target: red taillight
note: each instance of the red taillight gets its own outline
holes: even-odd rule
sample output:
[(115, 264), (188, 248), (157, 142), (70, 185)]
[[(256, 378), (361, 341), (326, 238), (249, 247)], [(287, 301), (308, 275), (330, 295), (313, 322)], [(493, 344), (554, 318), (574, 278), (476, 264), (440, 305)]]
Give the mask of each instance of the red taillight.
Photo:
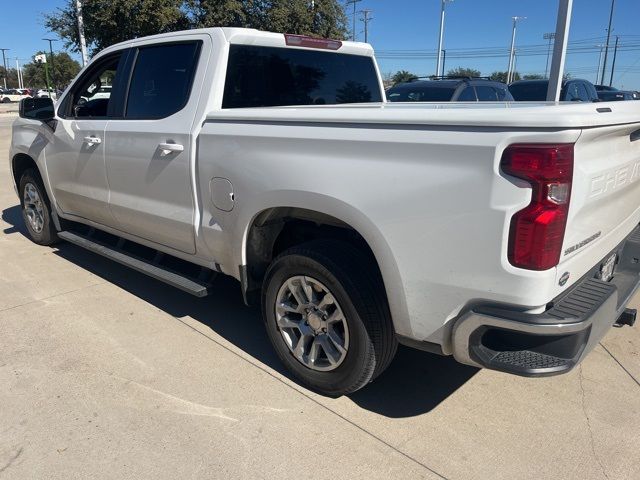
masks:
[(286, 45), (291, 46), (333, 50), (337, 50), (341, 48), (342, 42), (338, 40), (325, 39), (306, 36), (302, 35), (284, 34)]
[(532, 196), (531, 203), (512, 217), (509, 236), (508, 257), (511, 264), (517, 267), (534, 270), (545, 270), (556, 266), (559, 262), (564, 236), (568, 213), (573, 171), (574, 149), (573, 144), (550, 145), (546, 144), (516, 144), (510, 146), (504, 151), (501, 162), (502, 171), (507, 174), (527, 181), (532, 187)]

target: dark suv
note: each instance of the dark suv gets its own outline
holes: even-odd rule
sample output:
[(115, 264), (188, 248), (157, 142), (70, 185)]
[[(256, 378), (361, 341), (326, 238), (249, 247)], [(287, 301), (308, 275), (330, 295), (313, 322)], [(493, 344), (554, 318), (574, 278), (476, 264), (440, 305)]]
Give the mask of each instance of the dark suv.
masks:
[(427, 80), (418, 79), (395, 85), (385, 93), (389, 102), (465, 102), (488, 101), (498, 102), (513, 101), (506, 84), (481, 77), (427, 77)]
[[(546, 101), (549, 80), (523, 80), (514, 82), (509, 85), (509, 90), (516, 101)], [(569, 101), (592, 102), (598, 101), (598, 95), (593, 84), (587, 80), (577, 79), (563, 80), (560, 97), (560, 101)]]
[(635, 100), (640, 100), (640, 94), (634, 91), (630, 91), (620, 90), (614, 87), (603, 85), (595, 85), (596, 90), (599, 98), (603, 101), (612, 101)]

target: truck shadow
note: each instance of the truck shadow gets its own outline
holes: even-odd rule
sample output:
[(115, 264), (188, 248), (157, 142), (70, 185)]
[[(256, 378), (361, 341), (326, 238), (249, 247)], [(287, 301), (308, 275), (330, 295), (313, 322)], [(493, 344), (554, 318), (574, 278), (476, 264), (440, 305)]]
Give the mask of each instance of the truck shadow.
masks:
[[(197, 298), (102, 257), (67, 243), (61, 243), (53, 250), (57, 255), (125, 290), (176, 318), (191, 317), (258, 361), (291, 379), (271, 347), (258, 308), (249, 308), (244, 305), (238, 282), (229, 277), (219, 276), (215, 282), (216, 291), (204, 298)], [(375, 382), (348, 397), (361, 408), (389, 417), (399, 418), (416, 416), (431, 411), (467, 382), (479, 370), (456, 363), (452, 358), (426, 353), (401, 346), (392, 364)], [(12, 226), (4, 230), (5, 234), (19, 233), (26, 236), (26, 232), (18, 206), (3, 210), (2, 219)]]
[(20, 205), (15, 205), (15, 206), (4, 209), (1, 217), (3, 221), (10, 225), (10, 227), (4, 229), (2, 233), (6, 234), (19, 233), (28, 238), (27, 229), (24, 223), (22, 216)]

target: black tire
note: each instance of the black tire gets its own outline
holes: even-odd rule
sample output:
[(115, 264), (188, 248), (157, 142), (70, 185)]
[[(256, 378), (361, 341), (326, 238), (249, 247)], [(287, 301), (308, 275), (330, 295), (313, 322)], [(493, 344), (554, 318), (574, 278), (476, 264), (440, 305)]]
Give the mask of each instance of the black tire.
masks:
[[(357, 391), (374, 379), (386, 369), (395, 355), (397, 344), (384, 289), (378, 273), (372, 268), (371, 261), (358, 250), (346, 243), (327, 240), (317, 240), (286, 250), (272, 262), (266, 273), (262, 294), (263, 315), (269, 337), (279, 357), (296, 379), (310, 389), (329, 396), (339, 396)], [(275, 306), (278, 292), (286, 280), (296, 275), (306, 275), (318, 280), (327, 287), (340, 305), (349, 329), (349, 345), (343, 361), (333, 371), (314, 371), (297, 360), (284, 340), (277, 324)]]
[[(20, 199), (23, 218), (28, 231), (29, 235), (33, 242), (42, 245), (51, 245), (59, 241), (55, 227), (52, 221), (51, 210), (51, 205), (49, 200), (40, 175), (38, 171), (34, 169), (27, 169), (20, 178), (19, 189)], [(29, 184), (34, 186), (43, 204), (42, 213), (43, 221), (42, 230), (36, 231), (27, 217), (25, 206), (25, 187)]]

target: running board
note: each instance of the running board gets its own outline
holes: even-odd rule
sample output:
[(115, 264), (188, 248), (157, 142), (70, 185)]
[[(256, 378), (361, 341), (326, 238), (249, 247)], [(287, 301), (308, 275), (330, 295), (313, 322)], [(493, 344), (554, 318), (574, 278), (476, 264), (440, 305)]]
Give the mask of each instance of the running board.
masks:
[[(210, 281), (215, 275), (214, 271), (199, 266), (201, 274), (194, 276), (182, 274), (161, 264), (164, 254), (156, 252), (152, 261), (140, 257), (125, 250), (125, 244), (132, 244), (140, 248), (140, 244), (134, 244), (119, 237), (112, 237), (118, 240), (114, 247), (98, 240), (91, 238), (94, 232), (101, 232), (90, 228), (87, 236), (75, 232), (67, 231), (58, 232), (58, 237), (64, 240), (96, 253), (144, 274), (198, 297), (203, 297), (211, 293), (211, 285)], [(196, 267), (185, 261), (180, 260), (175, 257), (170, 257), (174, 263), (178, 261)]]

